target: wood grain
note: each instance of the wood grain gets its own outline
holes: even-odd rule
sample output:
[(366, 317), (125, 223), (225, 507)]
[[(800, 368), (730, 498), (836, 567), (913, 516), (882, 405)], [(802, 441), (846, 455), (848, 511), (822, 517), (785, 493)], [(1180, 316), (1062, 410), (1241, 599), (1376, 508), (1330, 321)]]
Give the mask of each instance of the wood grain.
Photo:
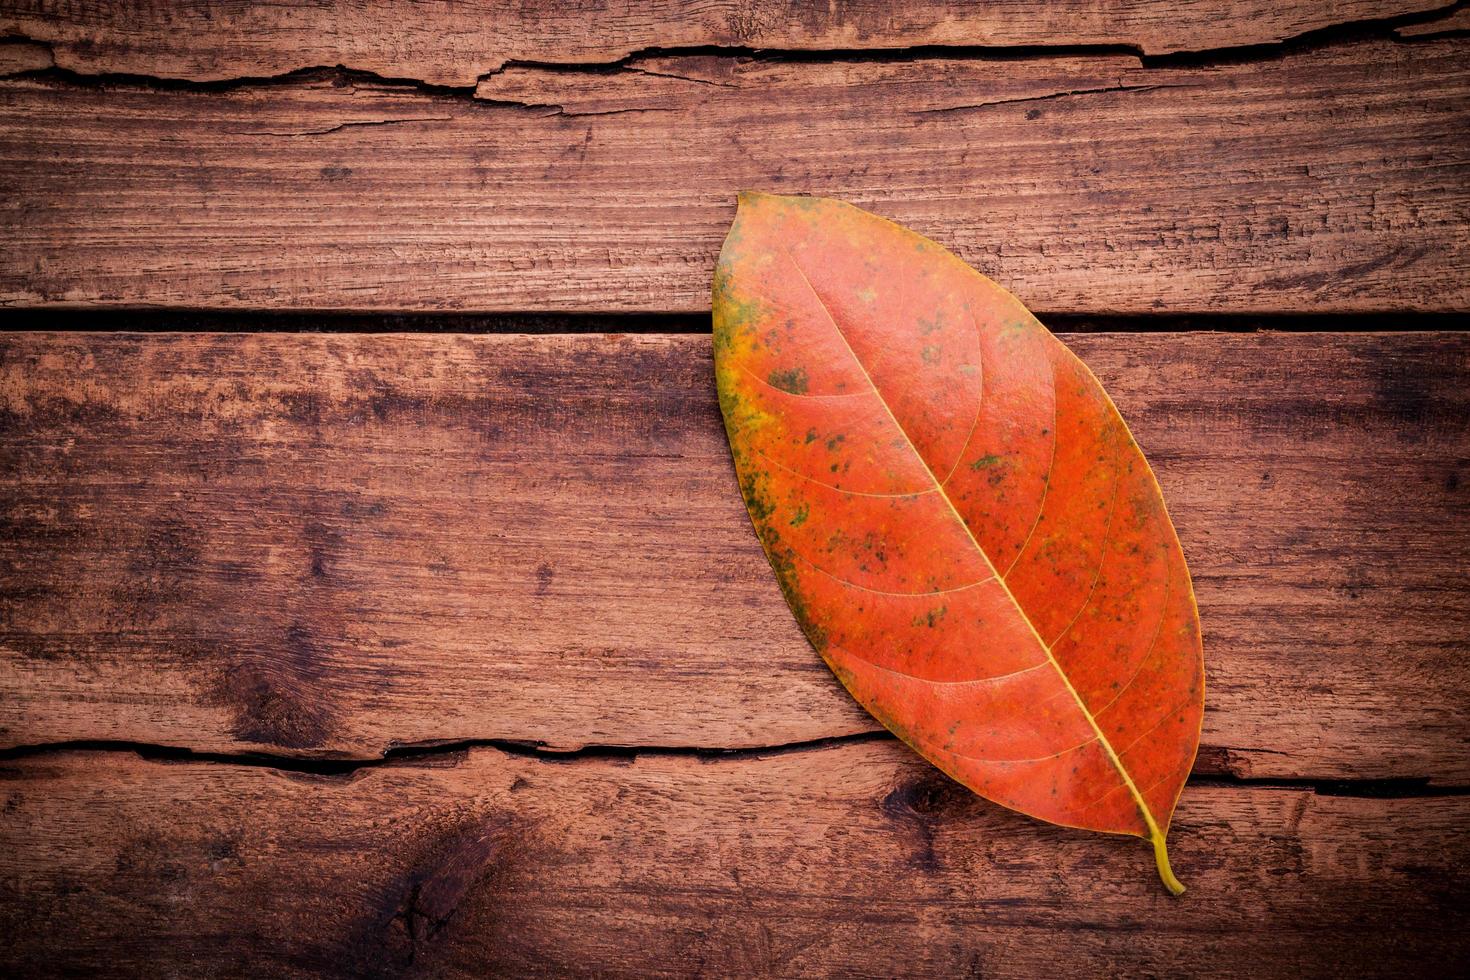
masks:
[(1044, 312), (1199, 312), (1452, 311), (1470, 308), (1470, 142), (1470, 43), (1454, 39), (1331, 45), (1268, 59), (1159, 69), (1122, 55), (799, 62), (711, 56), (644, 58), (600, 73), (513, 67), (480, 81), (477, 99), (332, 73), (204, 90), (34, 77), (0, 83), (0, 155), (7, 175), (0, 216), (10, 234), (0, 262), (0, 303), (25, 306), (170, 306), (237, 309), (707, 311), (710, 273), (739, 188), (817, 193), (849, 200), (931, 235)]
[[(31, 335), (0, 338), (0, 742), (10, 745), (81, 739), (120, 739), (212, 750), (371, 757), (394, 745), (496, 737), (549, 743), (729, 747), (774, 745), (873, 729), (810, 649), (781, 599), (740, 502), (715, 401), (707, 336)], [(1462, 572), (1470, 563), (1470, 335), (1086, 334), (1066, 338), (1107, 386), (1157, 471), (1194, 576), (1204, 628), (1208, 689), (1201, 771), (1271, 777), (1418, 778), (1453, 784), (1470, 778), (1470, 596)]]
[(8, 763), (0, 771), (6, 801), (0, 836), (9, 871), (0, 879), (0, 963), (9, 975), (161, 976), (542, 976), (1059, 976), (1453, 976), (1470, 952), (1470, 798), (1347, 799), (1300, 788), (1186, 788), (1170, 837), (1188, 893), (1174, 900), (1158, 886), (1143, 842), (1043, 825), (970, 795), (894, 742), (754, 758), (541, 761), (480, 749), (436, 767), (378, 767), (350, 779), (310, 777), (229, 765), (146, 762), (126, 754), (67, 753)]
[(1461, 6), (1443, 17), (1428, 21), (1404, 25), (1395, 29), (1395, 34), (1402, 37), (1418, 37), (1433, 36), (1470, 31), (1470, 7)]
[(1258, 0), (1063, 0), (1023, 0), (978, 4), (939, 0), (849, 0), (819, 4), (790, 0), (643, 0), (619, 5), (542, 2), (485, 5), (453, 0), (335, 0), (297, 5), (199, 0), (142, 5), (111, 0), (64, 4), (7, 0), (0, 9), (0, 35), (20, 36), (48, 47), (57, 66), (83, 73), (129, 73), (202, 81), (281, 74), (302, 68), (337, 65), (439, 85), (468, 86), (511, 61), (574, 63), (612, 62), (649, 48), (730, 46), (799, 51), (900, 49), (918, 46), (1128, 46), (1148, 54), (1266, 44), (1329, 27), (1447, 9), (1445, 0), (1343, 0), (1330, 4), (1284, 4)]

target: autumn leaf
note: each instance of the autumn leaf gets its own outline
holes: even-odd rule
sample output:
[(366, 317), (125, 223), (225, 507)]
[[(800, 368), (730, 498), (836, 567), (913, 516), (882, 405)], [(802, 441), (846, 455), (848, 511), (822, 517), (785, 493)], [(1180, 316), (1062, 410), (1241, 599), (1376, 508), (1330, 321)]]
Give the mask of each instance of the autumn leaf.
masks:
[(1011, 295), (938, 245), (888, 221), (833, 200), (746, 193), (721, 253), (713, 284), (715, 359), (720, 401), (744, 500), (785, 596), (810, 641), (853, 696), (879, 721), (936, 766), (983, 797), (1054, 824), (1147, 838), (1168, 889), (1184, 891), (1169, 867), (1165, 843), (1170, 819), (1197, 750), (1203, 709), (1202, 650), (1191, 579), (1155, 477), (1113, 404), (1091, 372)]

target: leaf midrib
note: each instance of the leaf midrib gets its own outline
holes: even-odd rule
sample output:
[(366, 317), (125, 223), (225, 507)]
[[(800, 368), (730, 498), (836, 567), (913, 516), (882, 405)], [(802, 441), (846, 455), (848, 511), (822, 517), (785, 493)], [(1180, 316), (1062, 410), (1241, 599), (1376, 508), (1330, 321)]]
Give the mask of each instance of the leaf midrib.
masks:
[(902, 436), (909, 450), (919, 462), (953, 516), (984, 561), (1040, 647), (1059, 678), (1090, 725), (1113, 766), (1128, 789), (1156, 846), (1162, 846), (1163, 833), (1120, 758), (1030, 618), (973, 533), (944, 486), (915, 445), (838, 324), (830, 309), (790, 251), (784, 250), (788, 259), (831, 323), (835, 332), (871, 388), (876, 399)]

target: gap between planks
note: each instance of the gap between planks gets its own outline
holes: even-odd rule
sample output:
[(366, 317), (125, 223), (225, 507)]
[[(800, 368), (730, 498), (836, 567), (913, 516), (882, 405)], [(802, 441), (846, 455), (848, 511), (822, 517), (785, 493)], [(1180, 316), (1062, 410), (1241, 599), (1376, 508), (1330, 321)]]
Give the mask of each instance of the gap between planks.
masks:
[[(510, 739), (471, 739), (419, 745), (397, 745), (375, 759), (329, 759), (296, 757), (264, 752), (201, 752), (184, 747), (127, 741), (83, 740), (18, 746), (0, 750), (0, 764), (74, 753), (110, 756), (131, 754), (144, 761), (175, 762), (268, 769), (288, 774), (351, 779), (369, 770), (392, 767), (460, 765), (475, 752), (486, 751), (558, 765), (597, 760), (625, 760), (631, 763), (640, 758), (694, 758), (706, 763), (745, 762), (792, 754), (821, 752), (874, 742), (899, 743), (888, 731), (869, 731), (774, 745), (725, 749), (691, 746), (590, 745), (566, 749)], [(1404, 777), (1346, 779), (1318, 778), (1244, 777), (1225, 772), (1195, 770), (1186, 787), (1225, 787), (1268, 790), (1297, 789), (1328, 797), (1385, 799), (1411, 799), (1470, 796), (1470, 785), (1430, 785), (1428, 778)]]
[[(106, 309), (0, 308), (0, 333), (46, 332), (85, 333), (457, 334), (464, 335), (519, 334), (549, 335), (620, 334), (711, 334), (711, 322), (708, 313), (660, 312), (643, 313), (554, 311), (452, 312), (346, 310)], [(1054, 334), (1121, 333), (1376, 333), (1461, 332), (1470, 329), (1470, 314), (1433, 312), (1320, 314), (1266, 314), (1224, 311), (1210, 314), (1153, 314), (1053, 313), (1042, 310), (1033, 312)]]

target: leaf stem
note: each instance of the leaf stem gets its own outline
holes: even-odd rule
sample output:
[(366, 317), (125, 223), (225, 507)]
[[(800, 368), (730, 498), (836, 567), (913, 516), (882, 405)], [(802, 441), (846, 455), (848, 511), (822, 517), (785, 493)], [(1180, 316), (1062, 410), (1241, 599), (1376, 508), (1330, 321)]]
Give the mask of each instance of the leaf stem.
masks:
[(1156, 862), (1162, 882), (1172, 895), (1178, 896), (1185, 892), (1185, 887), (1175, 876), (1171, 868), (1167, 853), (1165, 836), (1161, 833), (1155, 832), (1152, 836), (1152, 840)]

